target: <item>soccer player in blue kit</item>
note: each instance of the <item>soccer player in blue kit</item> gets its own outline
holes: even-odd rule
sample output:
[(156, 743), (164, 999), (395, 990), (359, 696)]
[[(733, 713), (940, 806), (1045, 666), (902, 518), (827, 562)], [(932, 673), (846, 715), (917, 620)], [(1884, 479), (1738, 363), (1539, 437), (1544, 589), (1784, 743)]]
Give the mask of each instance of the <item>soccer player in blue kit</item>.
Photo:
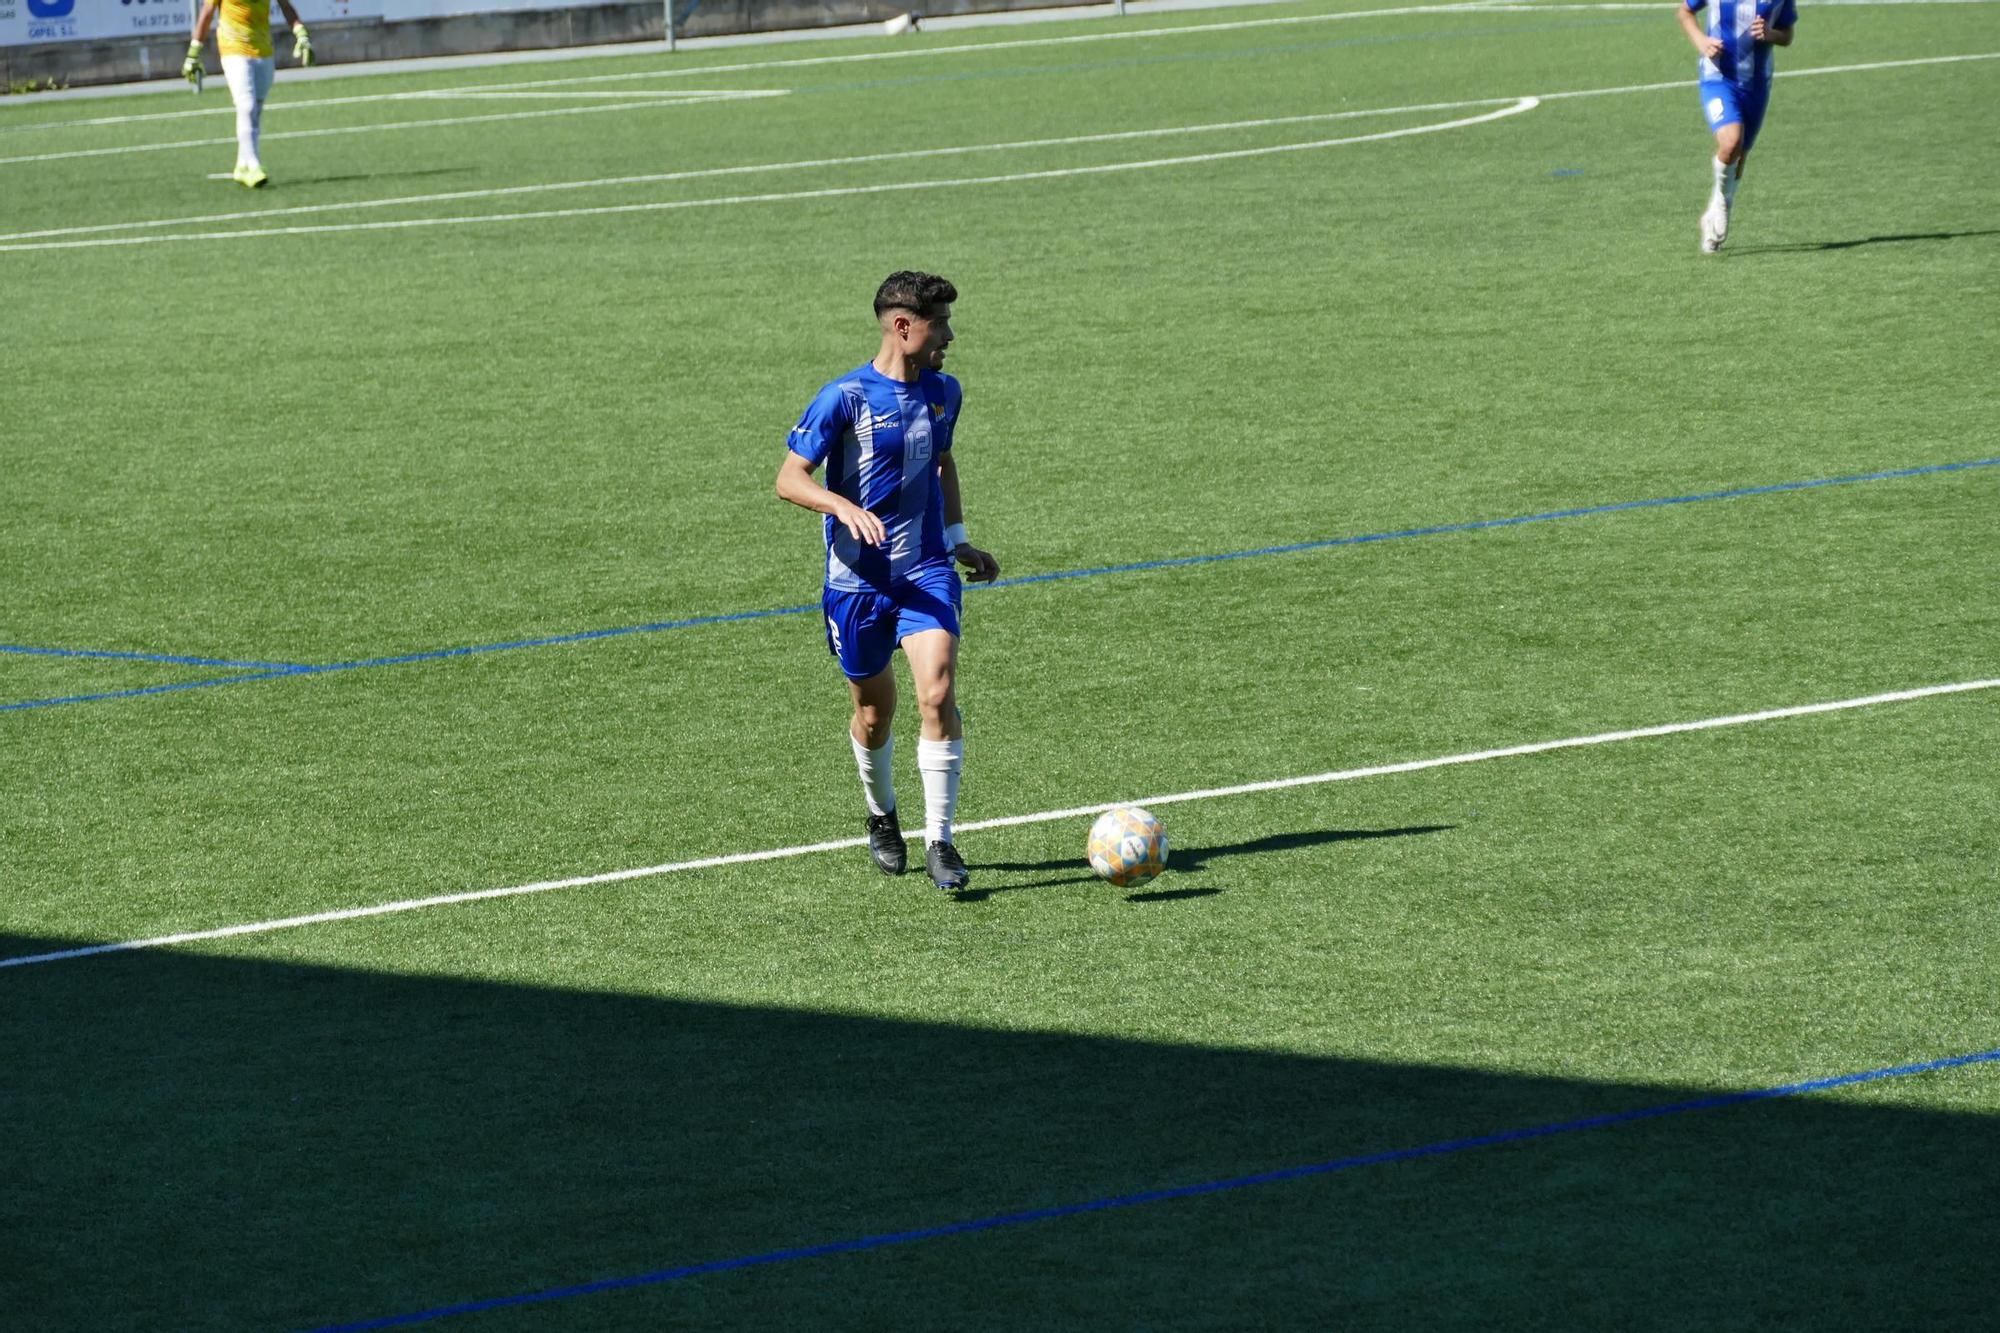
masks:
[[(899, 645), (909, 663), (922, 721), (917, 760), (925, 792), (926, 868), (939, 889), (961, 890), (970, 878), (951, 837), (963, 758), (963, 733), (954, 695), (962, 590), (956, 561), (976, 583), (998, 577), (995, 557), (968, 542), (952, 445), (962, 399), (959, 383), (940, 369), (954, 336), (949, 319), (958, 292), (946, 278), (902, 270), (884, 280), (873, 300), (882, 340), (874, 359), (822, 387), (793, 429), (775, 487), (780, 498), (825, 515), (826, 571), (822, 599), (828, 645), (848, 680), (854, 708), (849, 732), (869, 814), (865, 823), (872, 857), (884, 874), (902, 874), (907, 863), (891, 774), (892, 722), (898, 696), (890, 661)], [(826, 464), (826, 486), (813, 474)]]
[[(1717, 253), (1727, 238), (1730, 215), (1745, 161), (1763, 123), (1774, 72), (1773, 47), (1791, 45), (1796, 22), (1796, 0), (1713, 0), (1684, 0), (1676, 7), (1681, 28), (1702, 57), (1699, 68), (1699, 93), (1706, 120), (1716, 140), (1713, 193), (1700, 221), (1700, 246), (1703, 253)], [(1705, 7), (1709, 9), (1706, 30), (1695, 15)]]

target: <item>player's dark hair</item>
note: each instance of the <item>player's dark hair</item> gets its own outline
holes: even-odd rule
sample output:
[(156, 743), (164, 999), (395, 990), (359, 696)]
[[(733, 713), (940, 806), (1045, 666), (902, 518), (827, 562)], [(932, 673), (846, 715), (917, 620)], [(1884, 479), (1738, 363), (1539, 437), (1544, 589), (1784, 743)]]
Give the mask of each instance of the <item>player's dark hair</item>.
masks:
[(898, 271), (888, 276), (878, 289), (874, 299), (874, 310), (878, 318), (891, 309), (907, 309), (923, 318), (934, 318), (938, 310), (957, 301), (957, 291), (950, 281), (938, 275), (914, 271)]

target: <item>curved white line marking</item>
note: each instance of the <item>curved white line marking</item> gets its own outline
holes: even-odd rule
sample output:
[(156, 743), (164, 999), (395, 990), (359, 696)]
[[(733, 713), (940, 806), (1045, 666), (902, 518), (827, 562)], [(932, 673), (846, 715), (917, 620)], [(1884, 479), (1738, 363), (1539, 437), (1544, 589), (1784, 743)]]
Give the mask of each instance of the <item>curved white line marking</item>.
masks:
[[(1112, 802), (957, 824), (961, 831), (1020, 826), (1096, 815), (1119, 804), (1135, 803), (1151, 807), (1414, 772), (1444, 767), (1856, 709), (2000, 687), (2000, 677), (1910, 689), (1841, 700), (1526, 744), (1405, 762), (1141, 798), (1136, 802)], [(555, 891), (718, 867), (791, 858), (864, 846), (867, 839), (855, 837), (812, 844), (710, 857), (647, 867), (330, 911), (197, 931), (0, 959), (0, 969), (25, 966), (414, 911), (432, 907)]]
[[(649, 100), (459, 117), (444, 117), (380, 124), (275, 132), (263, 135), (265, 141), (433, 128), (686, 105), (691, 103), (664, 99), (636, 90), (631, 95)], [(177, 149), (234, 145), (234, 137), (49, 152), (0, 158), (0, 166)], [(1789, 78), (1984, 61), (2000, 58), (2000, 53), (1971, 53), (1782, 71), (1779, 78)], [(1612, 95), (1693, 87), (1691, 80), (1684, 80), (1538, 94), (1543, 100)], [(420, 92), (357, 100), (438, 100), (431, 92)], [(1989, 0), (1909, 0), (1913, 3), (1985, 3)], [(1487, 5), (1463, 6), (1465, 12), (1505, 12)], [(1507, 99), (1490, 98), (1451, 105), (1482, 105)], [(763, 95), (782, 95), (790, 90), (769, 90)], [(321, 104), (351, 99), (323, 99)], [(531, 85), (492, 85), (501, 88)], [(202, 113), (166, 113), (175, 116)]]
[(456, 100), (573, 100), (635, 98), (666, 99), (677, 102), (707, 102), (767, 98), (789, 95), (790, 89), (721, 90), (673, 89), (650, 90), (644, 89), (551, 91), (547, 90), (499, 91), (439, 89), (416, 95), (423, 100), (451, 101)]
[[(760, 163), (604, 178), (391, 197), (119, 223), (110, 223), (1, 234), (0, 242), (94, 234), (116, 231), (447, 202), (594, 188), (605, 188), (795, 170), (816, 169), (1051, 147), (1062, 147), (1275, 127), (1424, 112), (1456, 110), (1507, 103), (1516, 99), (1497, 97), (1474, 100), (1345, 111), (980, 144), (915, 149), (786, 162)], [(229, 180), (227, 172), (209, 178)]]
[(1468, 127), (1516, 115), (1540, 105), (1540, 98), (1522, 97), (1504, 107), (1478, 116), (1372, 134), (1281, 145), (1091, 166), (954, 179), (926, 180), (762, 194), (510, 213), (185, 233), (172, 235), (44, 241), (0, 245), (0, 252), (82, 248), (418, 228), (484, 224), (783, 202), (1089, 176), (1263, 156), (1373, 142)]
[[(1468, 0), (1464, 2), (1286, 17), (982, 43), (770, 61), (674, 68), (508, 83), (465, 85), (463, 92), (556, 87), (592, 82), (677, 78), (800, 66), (1005, 51), (1020, 48), (1149, 37), (1173, 37), (1269, 26), (1436, 14), (1520, 14), (1544, 11), (1656, 11), (1659, 3), (1506, 3), (1502, 0)], [(227, 105), (197, 109), (0, 126), (0, 135), (233, 115)], [(280, 105), (287, 112), (399, 100), (419, 100), (437, 96), (437, 89), (287, 100)], [(1838, 6), (1862, 7), (1993, 4), (2000, 0), (1814, 0), (1815, 7)], [(180, 143), (101, 151), (143, 151), (147, 148), (192, 146)], [(41, 157), (0, 159), (0, 163), (47, 160)], [(205, 146), (234, 140), (195, 141)]]
[[(709, 98), (668, 99), (636, 91), (630, 95), (646, 100), (528, 111), (497, 113), (351, 126), (288, 131), (262, 134), (262, 141), (309, 138), (445, 127), (608, 112), (708, 104)], [(0, 158), (0, 166), (233, 144), (237, 141), (232, 137), (61, 151)], [(787, 90), (774, 90), (757, 96), (780, 95)], [(427, 93), (413, 100), (433, 100)]]
[[(1122, 30), (931, 47), (912, 47), (872, 52), (710, 65), (685, 66), (565, 78), (468, 85), (448, 91), (465, 92), (567, 87), (575, 84), (682, 78), (773, 69), (971, 54), (1104, 41), (1211, 34), (1215, 32), (1362, 19), (1432, 14), (1477, 13), (1496, 7), (1488, 0), (1458, 0), (1454, 2), (1317, 15), (1276, 17), (1134, 30)], [(138, 114), (0, 127), (0, 134), (123, 124), (233, 113), (227, 106), (210, 109)], [(342, 105), (432, 97), (428, 90), (394, 93), (288, 100), (282, 104), (287, 111)], [(1873, 3), (1891, 3), (1895, 0), (1869, 0)]]
[[(1239, 129), (1247, 129), (1434, 110), (1454, 110), (1506, 102), (1506, 97), (1467, 100), (1165, 128), (783, 162), (417, 195), (118, 223), (111, 223), (0, 234), (0, 242), (97, 234), (107, 232), (486, 198), (694, 179), (795, 169), (819, 168), (1040, 147), (1050, 147)], [(2000, 53), (1981, 53), (1790, 70), (1785, 77), (1802, 77), (1997, 59)], [(1540, 93), (1543, 101), (1690, 88), (1684, 79), (1669, 82)], [(1988, 3), (2000, 0), (1868, 0), (1872, 3)], [(457, 123), (448, 121), (410, 122), (406, 127)], [(85, 155), (125, 150), (83, 150)], [(298, 132), (305, 134), (348, 132), (346, 130)], [(211, 140), (200, 144), (230, 143), (234, 140)], [(225, 172), (209, 179), (229, 179)], [(190, 146), (174, 144), (150, 147)]]

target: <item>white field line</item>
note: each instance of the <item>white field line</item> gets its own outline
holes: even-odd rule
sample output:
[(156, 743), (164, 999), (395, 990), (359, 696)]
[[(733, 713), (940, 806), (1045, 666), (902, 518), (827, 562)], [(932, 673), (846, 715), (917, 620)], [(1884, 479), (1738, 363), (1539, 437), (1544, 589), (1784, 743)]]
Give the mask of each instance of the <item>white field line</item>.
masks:
[[(1989, 52), (1915, 58), (1788, 70), (1781, 70), (1777, 76), (1780, 81), (1807, 77), (1887, 70), (1946, 64), (1989, 61), (2000, 58), (2000, 52)], [(1597, 89), (1576, 90), (1539, 94), (1540, 99), (1545, 101), (1691, 88), (1695, 86), (1693, 80), (1677, 80), (1657, 83)]]
[[(670, 172), (437, 193), (104, 224), (0, 234), (0, 242), (150, 228), (347, 211), (596, 188), (605, 188), (795, 170), (821, 169), (899, 161), (1247, 130), (1403, 114), (1456, 110), (1507, 103), (1516, 99), (1498, 97), (1468, 101), (1379, 108), (981, 144), (915, 149), (796, 161), (747, 164)], [(230, 179), (227, 173), (219, 173), (213, 179)]]
[[(1043, 38), (753, 62), (665, 71), (638, 71), (469, 87), (524, 88), (752, 71), (965, 54), (1141, 38), (1161, 38), (1270, 27), (1303, 25), (1350, 20), (1431, 15), (1531, 13), (1542, 10), (1604, 11), (1659, 10), (1658, 4), (1510, 4), (1500, 0), (1467, 0), (1463, 3), (1408, 6), (1317, 15), (1275, 17), (1126, 31), (1112, 31)], [(1885, 3), (1992, 3), (1996, 0), (1813, 0), (1814, 4), (1845, 3), (1875, 7)]]
[(797, 201), (1079, 177), (1256, 157), (1388, 140), (1473, 126), (1522, 113), (1540, 104), (1536, 98), (1524, 97), (1506, 106), (1479, 116), (1364, 135), (1263, 147), (1101, 165), (963, 178), (935, 179), (761, 194), (522, 212), (204, 232), (0, 244), (0, 252), (65, 249), (403, 229), (551, 219)]
[(1139, 29), (1105, 31), (1061, 36), (945, 46), (749, 62), (670, 71), (634, 71), (491, 86), (523, 87), (554, 86), (588, 82), (609, 82), (658, 77), (687, 76), (873, 62), (882, 60), (917, 59), (1112, 41), (1163, 38), (1379, 18), (1480, 13), (1492, 7), (1487, 0), (1467, 0), (1463, 3), (1407, 6), (1326, 14), (1273, 17)]
[[(1498, 0), (1466, 0), (1462, 2), (1338, 13), (1188, 25), (1128, 32), (1118, 31), (929, 48), (913, 48), (846, 55), (627, 72), (615, 74), (468, 86), (460, 90), (443, 89), (285, 100), (281, 105), (286, 113), (329, 107), (445, 97), (464, 92), (570, 86), (582, 82), (687, 77), (839, 62), (862, 62), (973, 53), (1082, 42), (1202, 34), (1224, 29), (1432, 14), (1477, 13), (1516, 14), (1543, 11), (1658, 11), (1658, 0), (1648, 3), (1509, 4)], [(0, 126), (0, 135), (207, 117), (234, 116), (227, 104), (195, 109)], [(1814, 8), (1994, 4), (2000, 0), (1811, 0)], [(4, 162), (41, 159), (0, 159)], [(204, 146), (223, 141), (203, 140)]]
[[(1848, 699), (1546, 741), (1410, 761), (1060, 809), (957, 824), (960, 832), (1012, 827), (1094, 816), (1123, 803), (1153, 807), (1423, 771), (1432, 769), (1864, 708), (2000, 687), (2000, 677), (1895, 691)], [(865, 846), (866, 838), (853, 837), (817, 843), (717, 856), (625, 870), (344, 909), (17, 957), (0, 959), (0, 968), (22, 967), (99, 955), (198, 942), (407, 912), (448, 905), (536, 894), (719, 867), (786, 859)]]
[[(50, 131), (205, 118), (234, 118), (234, 107), (226, 102), (178, 111), (144, 113), (0, 126), (0, 136)], [(456, 89), (451, 87), (360, 95), (282, 100), (279, 104), (286, 113), (333, 107), (406, 101), (447, 100), (489, 90), (504, 90), (517, 85), (499, 84)], [(757, 90), (710, 90), (677, 88), (657, 90), (632, 89), (615, 92), (577, 91), (575, 97), (684, 97), (694, 99), (723, 99), (748, 96), (771, 95)], [(1967, 3), (2000, 3), (2000, 0), (1961, 0)], [(534, 87), (546, 86), (551, 81), (535, 81)], [(672, 72), (678, 76), (693, 72), (683, 70)]]
[[(1492, 0), (1478, 5), (1479, 10), (1506, 13), (1535, 12), (1543, 11), (1558, 12), (1658, 11), (1658, 3), (1639, 3), (1632, 0), (1597, 3), (1536, 3), (1532, 0), (1525, 0), (1521, 3), (1506, 3), (1502, 0)], [(2000, 0), (1811, 0), (1811, 9), (1816, 10), (1832, 7), (1865, 7), (1870, 9), (1940, 5), (1976, 5), (2000, 3)]]
[[(467, 85), (461, 88), (291, 100), (281, 103), (285, 111), (365, 103), (426, 98), (442, 94), (568, 87), (583, 83), (680, 78), (797, 67), (997, 52), (1026, 48), (1149, 37), (1174, 37), (1271, 26), (1443, 13), (1479, 12), (1497, 6), (1487, 0), (1456, 0), (1452, 3), (1401, 7), (1310, 16), (1291, 16), (1124, 31), (1114, 31), (925, 48), (920, 47), (852, 54), (633, 71), (555, 79)], [(0, 133), (129, 124), (233, 113), (227, 106), (208, 109), (98, 117), (80, 120), (0, 127)], [(1994, 0), (1965, 0), (1987, 4)]]
[[(636, 89), (628, 95), (647, 100), (459, 117), (444, 117), (380, 124), (265, 133), (264, 140), (302, 138), (436, 128), (612, 111), (647, 109), (690, 104)], [(61, 151), (0, 157), (0, 166), (167, 150), (233, 145), (233, 136), (208, 139)], [(2000, 53), (1975, 53), (1783, 71), (1780, 77), (1788, 78), (2000, 59)], [(1677, 80), (1657, 83), (1538, 94), (1542, 101), (1663, 90), (1691, 86), (1691, 81)], [(389, 99), (441, 100), (460, 93), (422, 92), (387, 95)], [(1500, 12), (1519, 12), (1548, 6), (1522, 6), (1507, 10), (1491, 4), (1442, 7), (1446, 8)], [(745, 90), (733, 96), (745, 98), (765, 98), (789, 95), (790, 89)], [(1449, 106), (1488, 105), (1506, 98), (1489, 98), (1437, 105), (1441, 108)], [(708, 90), (689, 90), (693, 102), (715, 101), (716, 95)], [(2000, 0), (1906, 0), (1910, 3), (1992, 3)], [(528, 83), (512, 85), (489, 85), (494, 89), (527, 88), (541, 85)], [(318, 104), (383, 99), (322, 99)], [(1408, 11), (1370, 11), (1376, 13), (1434, 11), (1420, 8)], [(165, 113), (174, 116), (198, 113)]]
[[(405, 196), (48, 229), (0, 234), (0, 242), (102, 234), (108, 232), (451, 202), (562, 191), (662, 183), (791, 170), (821, 169), (896, 161), (1266, 128), (1368, 117), (1466, 109), (1508, 102), (1507, 96), (1161, 128), (777, 162)], [(1859, 72), (1919, 64), (1952, 63), (2000, 58), (2000, 52), (1808, 69), (1791, 72), (1790, 77)], [(1543, 101), (1665, 90), (1690, 86), (1685, 80), (1659, 83), (1540, 93)], [(1902, 0), (1908, 3), (1988, 3), (1994, 0)], [(216, 173), (210, 179), (229, 179), (227, 173)]]
[[(571, 115), (691, 105), (706, 105), (715, 99), (708, 96), (670, 99), (639, 90), (629, 94), (642, 100), (540, 110), (435, 118), (387, 123), (263, 133), (262, 141), (373, 133), (418, 129), (429, 129)], [(68, 150), (0, 158), (0, 166), (234, 144), (232, 137), (174, 141), (152, 144)], [(774, 89), (770, 90), (745, 90), (738, 98), (763, 98), (785, 96), (790, 90)], [(427, 94), (419, 100), (436, 100)]]
[[(1518, 113), (1544, 101), (1678, 89), (1690, 86), (1687, 80), (1553, 92), (1520, 98), (1511, 106), (1485, 116), (1376, 134), (1251, 149), (1077, 168), (954, 179), (609, 206), (391, 221), (190, 233), (152, 237), (104, 237), (88, 240), (33, 240), (18, 244), (0, 244), (0, 252), (91, 247), (490, 223), (794, 201), (909, 190), (1061, 178), (1325, 148), (1464, 127)], [(1787, 78), (1876, 71), (2000, 59), (2000, 52), (1913, 58), (1788, 71)], [(472, 192), (337, 205), (302, 206), (297, 210), (383, 206), (426, 199), (473, 198), (550, 189), (629, 183), (645, 178), (609, 178), (602, 182), (555, 183), (547, 186), (504, 187), (490, 192)], [(988, 147), (975, 145), (945, 150), (919, 150), (806, 164), (753, 165), (711, 169), (705, 174), (721, 175), (802, 165), (821, 165), (983, 151)], [(0, 241), (170, 225), (176, 222), (165, 220), (15, 234)], [(1041, 143), (1082, 143), (1121, 137), (1145, 137), (1197, 131), (1209, 127), (1181, 127), (1155, 131), (1131, 131), (1119, 135), (1083, 136)], [(1503, 99), (1493, 98), (1429, 105), (1439, 110), (1492, 104)], [(1367, 112), (1325, 113), (1324, 119), (1429, 108), (1416, 107)], [(191, 220), (201, 221), (275, 215), (279, 210)], [(1270, 119), (1267, 124), (1295, 123), (1319, 116)], [(528, 112), (489, 118), (500, 119), (565, 112)], [(341, 129), (296, 132), (302, 136), (348, 132)], [(692, 174), (668, 173), (655, 179), (688, 179)]]
[(642, 89), (553, 91), (543, 90), (501, 91), (448, 89), (431, 91), (416, 95), (423, 100), (565, 100), (646, 97), (668, 99), (682, 102), (735, 100), (786, 95), (791, 90), (707, 90), (673, 89), (652, 90)]
[[(1478, 4), (1478, 12), (1511, 13), (1556, 12), (1659, 12), (1658, 3), (1640, 3), (1629, 0), (1613, 3), (1536, 3), (1532, 0), (1525, 0), (1521, 3), (1506, 3), (1502, 0)], [(2000, 3), (2000, 0), (1811, 0), (1810, 9), (1817, 10), (1830, 7), (1863, 7), (1872, 8), (1924, 5), (1974, 5)]]
[[(1316, 15), (1272, 17), (1134, 30), (1100, 32), (1053, 37), (753, 62), (666, 71), (639, 71), (470, 87), (521, 88), (670, 77), (941, 56), (1141, 38), (1159, 38), (1375, 18), (1484, 13), (1513, 14), (1541, 11), (1595, 11), (1660, 10), (1657, 3), (1508, 4), (1501, 0), (1465, 0), (1461, 3), (1407, 6)], [(1827, 4), (1867, 5), (1933, 3), (1993, 3), (1997, 0), (1811, 0), (1815, 7)]]

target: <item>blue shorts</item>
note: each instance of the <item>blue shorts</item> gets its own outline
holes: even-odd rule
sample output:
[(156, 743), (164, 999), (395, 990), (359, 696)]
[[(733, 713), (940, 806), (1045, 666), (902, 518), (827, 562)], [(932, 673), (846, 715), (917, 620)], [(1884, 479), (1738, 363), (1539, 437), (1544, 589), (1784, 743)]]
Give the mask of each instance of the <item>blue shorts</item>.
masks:
[(1740, 85), (1728, 80), (1702, 80), (1699, 84), (1699, 97), (1709, 129), (1713, 132), (1729, 124), (1740, 124), (1743, 129), (1743, 151), (1747, 153), (1754, 144), (1762, 125), (1769, 98), (1770, 87), (1769, 83)]
[(912, 634), (940, 627), (958, 638), (961, 624), (962, 584), (957, 570), (947, 561), (919, 566), (907, 581), (894, 582), (888, 591), (824, 588), (822, 600), (829, 648), (850, 680), (864, 680), (886, 669), (899, 641)]

